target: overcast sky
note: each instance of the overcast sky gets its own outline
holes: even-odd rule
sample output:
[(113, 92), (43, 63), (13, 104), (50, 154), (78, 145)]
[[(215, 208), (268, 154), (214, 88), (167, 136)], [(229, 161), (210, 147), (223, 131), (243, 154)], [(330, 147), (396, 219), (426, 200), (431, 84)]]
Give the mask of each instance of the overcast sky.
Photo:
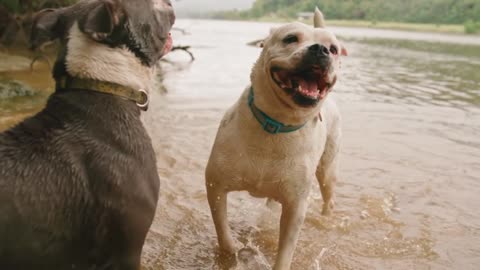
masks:
[(207, 11), (229, 10), (234, 9), (246, 9), (250, 8), (252, 4), (255, 0), (175, 0), (177, 1), (172, 1), (175, 9), (178, 15), (181, 16), (190, 13), (199, 13)]

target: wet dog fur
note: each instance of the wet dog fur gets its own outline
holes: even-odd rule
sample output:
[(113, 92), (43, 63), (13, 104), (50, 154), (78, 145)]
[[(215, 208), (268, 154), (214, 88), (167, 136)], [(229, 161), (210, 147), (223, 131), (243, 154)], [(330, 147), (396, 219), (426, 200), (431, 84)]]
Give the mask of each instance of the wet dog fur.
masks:
[[(315, 19), (315, 28), (299, 23), (291, 23), (272, 30), (268, 38), (264, 40), (262, 52), (251, 73), (251, 86), (247, 87), (239, 101), (228, 110), (221, 121), (206, 171), (206, 186), (209, 203), (221, 251), (231, 254), (236, 252), (235, 242), (231, 235), (227, 219), (227, 193), (233, 191), (248, 191), (252, 196), (272, 198), (282, 204), (279, 245), (274, 270), (290, 269), (294, 251), (307, 209), (307, 201), (313, 181), (318, 181), (324, 202), (322, 213), (328, 215), (333, 205), (333, 191), (338, 173), (338, 155), (341, 134), (339, 113), (334, 102), (328, 95), (336, 81), (340, 63), (340, 56), (348, 53), (331, 32), (326, 29), (322, 14), (316, 10)], [(248, 104), (251, 88), (254, 94), (254, 104), (273, 119), (292, 126), (304, 125), (301, 129), (288, 133), (272, 134), (265, 131), (253, 114)]]
[[(132, 270), (140, 268), (140, 257), (145, 238), (155, 213), (159, 191), (159, 179), (156, 167), (156, 158), (151, 141), (140, 119), (140, 110), (134, 102), (112, 95), (86, 90), (57, 89), (50, 98), (44, 110), (7, 131), (0, 133), (0, 269), (117, 269)], [(174, 21), (174, 14), (169, 0), (83, 0), (72, 6), (55, 10), (45, 10), (36, 15), (31, 38), (33, 48), (51, 40), (60, 39), (62, 46), (52, 74), (56, 80), (66, 76), (106, 81), (137, 89), (150, 89), (156, 63), (170, 47), (169, 32)]]

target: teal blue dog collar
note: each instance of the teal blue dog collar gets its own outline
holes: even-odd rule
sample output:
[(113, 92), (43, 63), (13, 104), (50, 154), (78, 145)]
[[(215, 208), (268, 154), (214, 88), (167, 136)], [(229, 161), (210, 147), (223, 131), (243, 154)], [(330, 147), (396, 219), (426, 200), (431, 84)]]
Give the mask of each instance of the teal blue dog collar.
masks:
[(279, 122), (272, 118), (255, 106), (254, 101), (254, 96), (253, 87), (251, 87), (250, 92), (248, 98), (248, 104), (252, 113), (263, 128), (267, 132), (271, 134), (288, 133), (301, 129), (305, 124), (293, 126), (291, 125), (284, 125), (283, 123)]

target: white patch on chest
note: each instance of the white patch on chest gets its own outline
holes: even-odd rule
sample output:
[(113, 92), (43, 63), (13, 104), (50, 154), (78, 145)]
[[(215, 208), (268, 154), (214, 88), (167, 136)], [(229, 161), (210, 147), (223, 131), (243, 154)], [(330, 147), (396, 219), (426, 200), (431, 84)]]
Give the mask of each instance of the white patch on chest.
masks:
[(93, 41), (80, 31), (76, 23), (70, 30), (69, 41), (67, 45), (68, 50), (66, 58), (66, 66), (69, 74), (76, 77), (111, 82), (130, 87), (134, 89), (142, 89), (149, 91), (152, 87), (155, 68), (148, 67), (142, 64), (135, 54), (126, 48), (112, 48), (104, 44)]

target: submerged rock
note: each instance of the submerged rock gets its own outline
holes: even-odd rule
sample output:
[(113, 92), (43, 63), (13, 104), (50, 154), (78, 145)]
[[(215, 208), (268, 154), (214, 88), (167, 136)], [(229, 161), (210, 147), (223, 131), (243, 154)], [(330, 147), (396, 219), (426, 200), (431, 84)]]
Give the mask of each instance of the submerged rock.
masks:
[(36, 93), (35, 92), (32, 88), (25, 84), (21, 82), (17, 81), (1, 81), (0, 79), (0, 99), (4, 99), (21, 96), (32, 96)]

